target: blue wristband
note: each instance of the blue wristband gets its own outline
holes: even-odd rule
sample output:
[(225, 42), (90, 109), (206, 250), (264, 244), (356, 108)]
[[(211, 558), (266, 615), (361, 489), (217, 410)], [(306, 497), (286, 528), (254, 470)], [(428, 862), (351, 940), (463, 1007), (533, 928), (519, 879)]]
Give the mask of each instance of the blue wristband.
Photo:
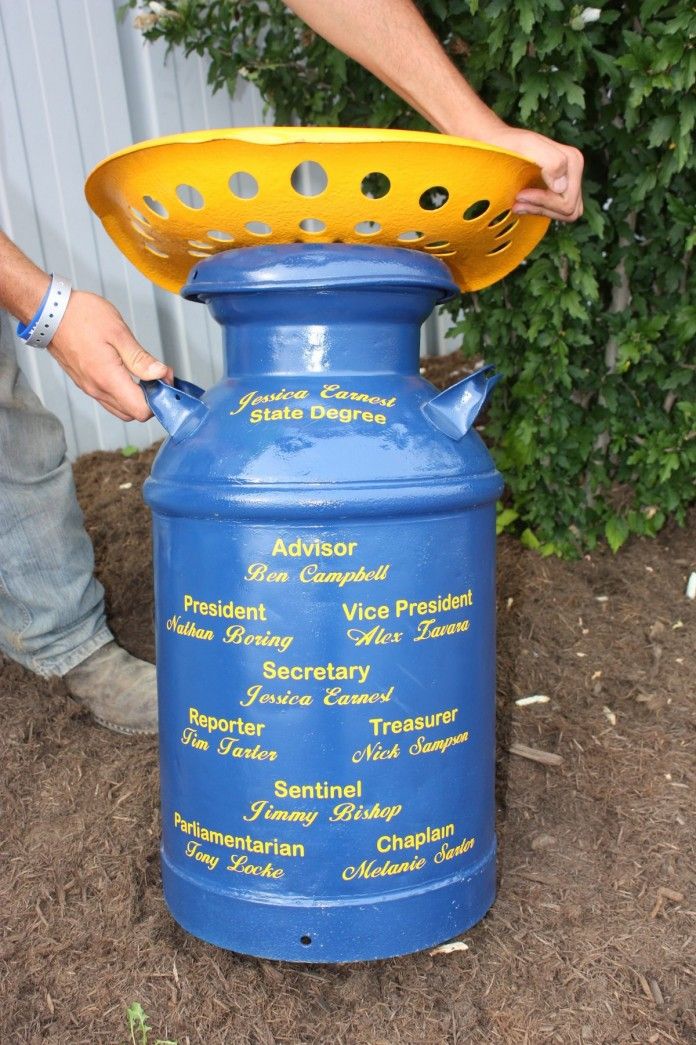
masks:
[(24, 341), (28, 339), (40, 318), (48, 299), (52, 284), (52, 276), (49, 284), (38, 308), (31, 320), (25, 325), (18, 323), (16, 330), (17, 335)]
[(71, 286), (68, 280), (51, 273), (51, 281), (37, 311), (28, 324), (17, 323), (17, 334), (24, 343), (34, 347), (48, 347), (64, 315), (71, 293)]

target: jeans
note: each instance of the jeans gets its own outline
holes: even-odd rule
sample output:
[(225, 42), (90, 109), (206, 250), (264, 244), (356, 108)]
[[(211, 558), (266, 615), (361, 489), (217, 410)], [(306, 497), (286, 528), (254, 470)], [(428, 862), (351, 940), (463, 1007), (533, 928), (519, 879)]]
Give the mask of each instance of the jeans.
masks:
[(113, 638), (105, 623), (104, 590), (93, 574), (94, 562), (92, 545), (83, 525), (83, 517), (77, 502), (71, 466), (66, 457), (65, 437), (60, 421), (43, 407), (18, 367), (11, 321), (7, 313), (0, 309), (0, 651), (42, 677), (62, 676)]

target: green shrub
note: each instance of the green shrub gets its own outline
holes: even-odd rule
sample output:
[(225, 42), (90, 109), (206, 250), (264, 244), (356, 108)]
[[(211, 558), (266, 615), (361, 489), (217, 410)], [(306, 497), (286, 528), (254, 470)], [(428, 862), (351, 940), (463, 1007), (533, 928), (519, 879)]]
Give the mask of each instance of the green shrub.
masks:
[[(419, 6), (451, 56), (480, 94), (507, 122), (528, 127), (580, 148), (586, 157), (585, 216), (577, 225), (555, 227), (524, 265), (501, 284), (451, 305), (464, 353), (493, 360), (507, 377), (494, 396), (486, 432), (508, 484), (511, 525), (546, 553), (577, 554), (605, 537), (615, 551), (630, 534), (655, 534), (671, 515), (681, 523), (694, 494), (696, 455), (695, 359), (696, 307), (693, 302), (693, 248), (696, 241), (696, 188), (692, 134), (696, 117), (696, 12), (692, 5), (646, 0), (584, 8), (553, 0), (426, 0)], [(148, 39), (161, 38), (211, 59), (210, 85), (233, 92), (239, 76), (255, 83), (281, 122), (421, 128), (426, 124), (385, 86), (307, 29), (279, 2), (168, 0), (153, 13), (148, 7), (140, 23)]]

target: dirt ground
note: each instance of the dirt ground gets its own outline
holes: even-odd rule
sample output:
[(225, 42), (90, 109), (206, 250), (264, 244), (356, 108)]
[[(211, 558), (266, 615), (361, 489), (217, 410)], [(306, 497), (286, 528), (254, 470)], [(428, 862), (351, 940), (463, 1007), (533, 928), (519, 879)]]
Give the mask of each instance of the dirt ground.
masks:
[[(696, 1042), (696, 857), (693, 834), (695, 772), (693, 697), (695, 672), (694, 605), (683, 593), (696, 550), (696, 514), (685, 531), (670, 526), (654, 541), (631, 541), (616, 559), (603, 551), (573, 563), (541, 559), (506, 537), (499, 543), (498, 638), (499, 896), (490, 914), (463, 937), (468, 949), (359, 965), (303, 967), (252, 959), (221, 951), (188, 936), (173, 922), (162, 902), (158, 862), (158, 766), (154, 740), (121, 738), (93, 725), (57, 680), (46, 682), (0, 658), (0, 1042), (125, 1045), (127, 1004), (140, 1001), (152, 1023), (151, 1045), (160, 1037), (186, 1045), (392, 1045), (685, 1043)], [(117, 638), (134, 654), (153, 659), (149, 518), (139, 492), (153, 456), (149, 451), (127, 458), (118, 453), (91, 454), (76, 462), (76, 478)], [(516, 742), (562, 757), (560, 764), (544, 765), (509, 751)], [(427, 365), (439, 383), (450, 379), (462, 362), (455, 357)], [(517, 699), (546, 694), (549, 702), (520, 706)]]

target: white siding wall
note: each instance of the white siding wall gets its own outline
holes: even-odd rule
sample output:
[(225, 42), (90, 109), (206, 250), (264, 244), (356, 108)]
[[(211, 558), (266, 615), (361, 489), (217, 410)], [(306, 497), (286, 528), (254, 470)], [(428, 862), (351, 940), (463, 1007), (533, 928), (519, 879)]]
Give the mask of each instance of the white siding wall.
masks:
[[(117, 306), (138, 339), (154, 353), (173, 365), (178, 375), (206, 387), (220, 376), (222, 361), (220, 332), (202, 307), (155, 288), (121, 256), (87, 206), (83, 193), (84, 177), (105, 156), (142, 139), (198, 129), (272, 122), (254, 88), (244, 84), (232, 101), (223, 91), (213, 96), (207, 86), (205, 61), (172, 53), (165, 62), (165, 46), (147, 44), (132, 24), (132, 12), (120, 23), (115, 14), (120, 0), (0, 0), (0, 225), (31, 258), (45, 268), (69, 276), (77, 287), (101, 293)], [(71, 457), (95, 449), (113, 449), (129, 444), (145, 447), (162, 434), (157, 422), (123, 424), (77, 390), (49, 356), (18, 344), (18, 357), (34, 389), (64, 423)], [(442, 321), (434, 321), (424, 336), (424, 349), (429, 355), (439, 352)]]

